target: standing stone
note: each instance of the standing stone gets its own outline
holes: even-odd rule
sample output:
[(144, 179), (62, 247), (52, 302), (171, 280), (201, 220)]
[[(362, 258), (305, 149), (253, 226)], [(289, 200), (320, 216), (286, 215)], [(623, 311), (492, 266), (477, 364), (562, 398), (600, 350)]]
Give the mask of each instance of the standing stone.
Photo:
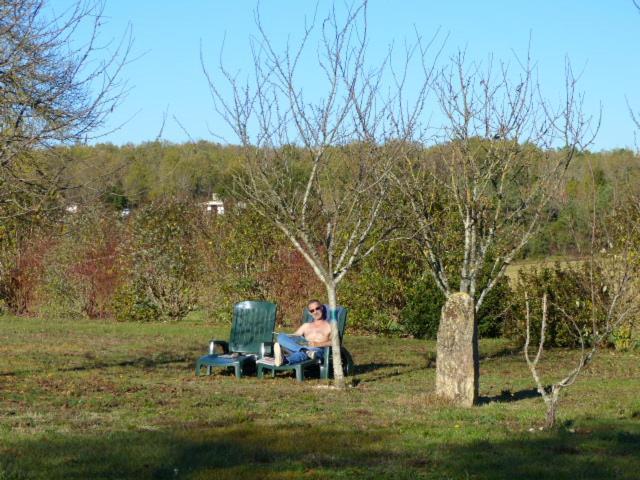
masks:
[(462, 406), (471, 406), (477, 401), (479, 380), (478, 335), (474, 317), (474, 307), (472, 298), (467, 293), (455, 293), (450, 295), (443, 307), (437, 338), (436, 389), (436, 395), (449, 399)]

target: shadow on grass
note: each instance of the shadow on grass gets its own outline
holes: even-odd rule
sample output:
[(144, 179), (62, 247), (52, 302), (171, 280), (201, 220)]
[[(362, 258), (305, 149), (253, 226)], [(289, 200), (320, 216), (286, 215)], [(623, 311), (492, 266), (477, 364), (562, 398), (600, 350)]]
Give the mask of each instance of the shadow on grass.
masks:
[[(197, 356), (190, 353), (159, 352), (151, 355), (125, 359), (115, 359), (101, 358), (97, 355), (92, 354), (86, 357), (86, 362), (79, 365), (63, 366), (48, 365), (48, 368), (60, 372), (77, 372), (101, 369), (123, 367), (129, 367), (151, 369), (165, 365), (189, 362), (189, 368), (195, 368), (195, 361)], [(34, 369), (19, 369), (11, 371), (0, 371), (0, 377), (10, 377), (33, 374)]]
[(304, 425), (258, 426), (249, 422), (237, 426), (231, 417), (228, 424), (180, 426), (173, 431), (139, 431), (69, 436), (50, 434), (33, 439), (13, 439), (9, 445), (0, 446), (0, 479), (41, 478), (113, 479), (238, 478), (332, 478), (337, 475), (355, 478), (408, 478), (538, 479), (542, 478), (595, 480), (604, 478), (635, 479), (640, 468), (640, 424), (631, 422), (602, 425), (592, 431), (572, 434), (562, 431), (513, 434), (513, 439), (497, 442), (486, 441), (443, 443), (433, 439), (426, 433), (407, 442), (398, 441), (398, 432), (379, 430), (353, 430)]
[(500, 395), (480, 397), (478, 400), (479, 405), (486, 404), (494, 402), (506, 403), (539, 397), (540, 393), (534, 388), (530, 388), (532, 389), (527, 389), (518, 391), (513, 393), (509, 390), (503, 390)]
[(495, 351), (479, 355), (479, 359), (480, 361), (492, 359), (497, 358), (509, 357), (522, 354), (522, 347), (508, 345), (501, 348)]
[(90, 363), (76, 366), (60, 368), (57, 370), (62, 372), (85, 371), (95, 369), (101, 369), (113, 367), (127, 367), (154, 368), (163, 365), (175, 363), (180, 363), (193, 360), (194, 365), (196, 363), (192, 355), (183, 355), (166, 352), (161, 352), (149, 357), (145, 356), (131, 359), (109, 362), (98, 359)]
[[(394, 363), (372, 363), (368, 364), (355, 365), (354, 373), (354, 385), (358, 384), (362, 381), (366, 381), (366, 383), (372, 383), (409, 374), (414, 371), (426, 367), (422, 367), (416, 364)], [(359, 378), (360, 375), (365, 375), (365, 374), (374, 373), (364, 378)]]
[(365, 364), (356, 364), (354, 368), (354, 375), (360, 375), (376, 371), (381, 369), (396, 368), (396, 369), (401, 367), (403, 368), (412, 366), (410, 364), (400, 363), (390, 363), (373, 362)]

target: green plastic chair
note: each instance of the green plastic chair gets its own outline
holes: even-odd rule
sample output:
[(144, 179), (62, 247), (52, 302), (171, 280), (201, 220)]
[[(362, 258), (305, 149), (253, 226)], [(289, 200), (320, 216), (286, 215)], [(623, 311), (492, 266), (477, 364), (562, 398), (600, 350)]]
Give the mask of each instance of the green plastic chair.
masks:
[[(333, 370), (332, 347), (324, 347), (323, 360), (315, 359), (310, 359), (304, 362), (293, 364), (286, 364), (276, 367), (271, 358), (264, 358), (257, 360), (256, 365), (258, 378), (263, 378), (265, 370), (269, 370), (274, 377), (276, 371), (294, 371), (296, 376), (296, 380), (302, 382), (305, 377), (305, 369), (320, 367), (320, 379), (328, 379)], [(347, 308), (338, 305), (335, 310), (335, 318), (337, 320), (341, 346), (341, 356), (343, 365), (343, 369), (345, 376), (352, 375), (355, 367), (351, 354), (342, 344), (343, 337), (346, 326), (347, 316)], [(314, 319), (306, 307), (303, 312), (302, 322), (312, 322)], [(330, 307), (327, 305), (323, 305), (325, 312), (330, 312)]]
[[(256, 359), (264, 357), (265, 351), (265, 345), (272, 345), (273, 333), (275, 327), (277, 307), (274, 303), (258, 301), (245, 301), (234, 305), (231, 330), (228, 342), (215, 339), (211, 340), (209, 346), (209, 354), (200, 357), (196, 362), (195, 373), (197, 377), (202, 367), (206, 366), (208, 376), (213, 368), (234, 368), (236, 377), (241, 378), (246, 365), (255, 363)], [(219, 349), (222, 353), (216, 353)]]

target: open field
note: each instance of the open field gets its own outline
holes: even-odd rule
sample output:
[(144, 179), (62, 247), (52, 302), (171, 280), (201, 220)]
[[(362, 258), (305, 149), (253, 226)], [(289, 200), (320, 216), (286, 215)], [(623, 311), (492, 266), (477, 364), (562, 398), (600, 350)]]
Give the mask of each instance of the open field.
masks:
[(514, 283), (517, 279), (520, 271), (529, 272), (534, 269), (553, 268), (557, 262), (562, 268), (571, 267), (576, 268), (580, 267), (584, 260), (579, 258), (555, 257), (550, 257), (543, 259), (523, 260), (512, 263), (507, 268), (505, 274), (511, 283)]
[[(533, 389), (524, 361), (502, 340), (481, 343), (481, 406), (471, 409), (453, 408), (434, 399), (433, 341), (345, 336), (345, 343), (356, 360), (357, 372), (353, 387), (343, 393), (325, 390), (318, 379), (299, 384), (289, 377), (236, 380), (230, 373), (197, 378), (193, 374), (194, 359), (205, 351), (209, 337), (226, 338), (228, 327), (192, 322), (177, 324), (122, 324), (100, 321), (50, 321), (28, 318), (0, 317), (0, 479), (99, 479), (310, 478), (597, 479), (608, 478), (637, 479), (640, 468), (640, 354), (603, 352), (563, 400), (559, 416), (565, 427), (553, 432), (538, 431), (545, 409)], [(571, 352), (555, 351), (545, 360), (546, 374), (552, 374), (571, 358)]]

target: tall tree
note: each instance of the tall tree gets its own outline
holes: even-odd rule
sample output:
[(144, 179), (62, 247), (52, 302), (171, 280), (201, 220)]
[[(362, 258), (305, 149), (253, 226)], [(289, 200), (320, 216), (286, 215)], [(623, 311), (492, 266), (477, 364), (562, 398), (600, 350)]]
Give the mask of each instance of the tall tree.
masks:
[(100, 43), (99, 32), (103, 21), (101, 0), (81, 0), (69, 2), (65, 10), (56, 14), (53, 5), (45, 0), (0, 0), (0, 242), (3, 255), (0, 259), (0, 289), (4, 290), (5, 280), (11, 282), (10, 271), (15, 268), (16, 256), (24, 239), (28, 239), (34, 220), (49, 217), (64, 186), (61, 173), (74, 161), (60, 146), (83, 142), (94, 135), (125, 93), (125, 85), (119, 81), (121, 71), (126, 62), (131, 44), (131, 35), (124, 35), (118, 44)]
[[(396, 179), (413, 216), (414, 236), (419, 243), (438, 286), (448, 298), (458, 292), (470, 295), (473, 305), (469, 312), (478, 312), (486, 296), (504, 274), (507, 267), (540, 227), (549, 201), (561, 183), (563, 176), (575, 153), (590, 143), (595, 125), (582, 113), (582, 97), (576, 93), (576, 81), (567, 65), (565, 97), (554, 107), (541, 95), (531, 61), (520, 62), (520, 71), (514, 75), (505, 64), (496, 68), (491, 60), (484, 66), (468, 62), (462, 52), (434, 77), (433, 86), (444, 121), (436, 147), (428, 150), (419, 149), (408, 157)], [(475, 361), (475, 398), (477, 394), (478, 365)], [(437, 386), (446, 383), (439, 373)], [(474, 341), (477, 353), (477, 334)]]
[[(70, 3), (65, 11), (57, 13), (47, 0), (0, 0), (0, 145), (0, 219), (32, 213), (42, 208), (60, 188), (59, 178), (68, 161), (54, 147), (85, 141), (104, 125), (106, 117), (116, 107), (124, 92), (119, 76), (126, 61), (131, 43), (130, 34), (112, 47), (99, 41), (99, 30), (104, 19), (102, 14), (103, 4), (99, 1), (79, 1)], [(104, 59), (105, 50), (111, 55)]]
[[(390, 187), (388, 172), (392, 164), (402, 158), (407, 145), (413, 141), (417, 123), (425, 101), (430, 70), (424, 65), (423, 83), (409, 97), (406, 93), (407, 67), (414, 60), (424, 60), (427, 48), (419, 39), (403, 52), (400, 68), (391, 68), (390, 53), (373, 69), (368, 58), (367, 2), (348, 9), (343, 19), (334, 8), (322, 22), (313, 21), (306, 27), (298, 44), (278, 50), (256, 14), (259, 41), (252, 43), (253, 71), (251, 80), (243, 84), (220, 62), (219, 70), (230, 86), (230, 93), (226, 93), (204, 67), (217, 111), (232, 128), (243, 147), (245, 167), (242, 175), (237, 178), (237, 194), (284, 233), (309, 264), (326, 289), (329, 304), (332, 310), (337, 306), (337, 287), (349, 270), (370, 253), (391, 231), (379, 221), (386, 211), (385, 203)], [(332, 320), (332, 339), (335, 385), (344, 387), (337, 324)], [(317, 84), (313, 91), (305, 90), (301, 82), (300, 70), (305, 68), (307, 78), (313, 67)], [(317, 44), (311, 40), (317, 32), (319, 39)], [(308, 54), (315, 59), (311, 67)]]

